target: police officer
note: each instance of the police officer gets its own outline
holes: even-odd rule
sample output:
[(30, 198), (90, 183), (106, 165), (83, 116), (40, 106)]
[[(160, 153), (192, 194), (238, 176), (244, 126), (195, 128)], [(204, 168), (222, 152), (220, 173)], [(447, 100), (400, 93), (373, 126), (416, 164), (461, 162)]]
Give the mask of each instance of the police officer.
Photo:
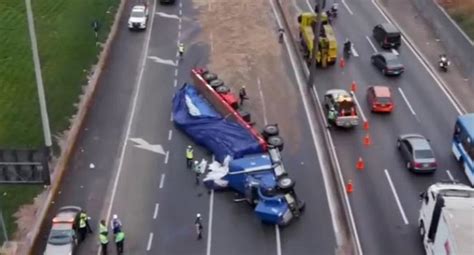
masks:
[(111, 225), (112, 231), (115, 235), (116, 234), (121, 231), (122, 225), (122, 224), (120, 220), (116, 214), (115, 215), (114, 213), (113, 218), (111, 221)]
[(337, 116), (337, 112), (334, 107), (331, 107), (328, 112), (328, 124), (329, 126), (327, 127), (331, 127), (332, 123), (334, 123), (336, 120)]
[(187, 149), (186, 150), (186, 164), (188, 169), (192, 167), (193, 157), (193, 149), (191, 145), (188, 145)]
[(115, 234), (115, 242), (117, 250), (117, 254), (123, 254), (125, 234), (124, 233), (121, 229), (120, 231)]
[(88, 217), (84, 209), (80, 212), (79, 219), (79, 228), (78, 230), (79, 234), (79, 238), (80, 242), (84, 241), (84, 240), (86, 236), (87, 232), (92, 233), (92, 231), (88, 223)]
[(198, 213), (195, 220), (195, 225), (197, 234), (197, 238), (198, 240), (202, 239), (202, 230), (203, 228), (202, 221), (200, 213)]
[(107, 248), (109, 240), (108, 239), (108, 232), (105, 220), (101, 220), (100, 222), (99, 229), (99, 241), (101, 245), (102, 251), (102, 255), (107, 255)]
[(183, 43), (179, 43), (178, 48), (179, 57), (182, 58), (182, 57), (184, 53), (184, 45)]
[(193, 170), (195, 172), (196, 180), (195, 178), (196, 182), (196, 185), (200, 184), (199, 183), (199, 178), (201, 174), (201, 171), (199, 161), (196, 160), (194, 163)]
[(245, 85), (241, 87), (239, 91), (240, 105), (242, 105), (244, 100), (247, 100), (248, 99)]

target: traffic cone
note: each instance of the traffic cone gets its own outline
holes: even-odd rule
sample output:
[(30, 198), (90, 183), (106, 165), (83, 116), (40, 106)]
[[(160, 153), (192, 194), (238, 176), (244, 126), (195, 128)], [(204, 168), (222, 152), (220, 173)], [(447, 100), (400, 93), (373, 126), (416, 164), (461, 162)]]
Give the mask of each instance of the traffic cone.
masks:
[(339, 62), (340, 66), (340, 68), (344, 68), (345, 66), (345, 61), (343, 57), (341, 57)]
[(364, 145), (365, 145), (367, 146), (372, 144), (371, 139), (368, 133), (367, 133), (365, 137), (364, 138)]
[(352, 180), (349, 180), (346, 186), (346, 192), (348, 193), (352, 193), (353, 191), (353, 187)]
[(356, 169), (361, 170), (363, 170), (365, 168), (365, 164), (362, 158), (363, 157), (359, 157), (359, 158), (356, 164)]
[(364, 130), (368, 130), (369, 128), (369, 124), (367, 119), (366, 122), (365, 120), (363, 126)]
[(357, 88), (357, 85), (355, 81), (353, 81), (351, 85), (351, 90), (352, 92), (356, 92)]

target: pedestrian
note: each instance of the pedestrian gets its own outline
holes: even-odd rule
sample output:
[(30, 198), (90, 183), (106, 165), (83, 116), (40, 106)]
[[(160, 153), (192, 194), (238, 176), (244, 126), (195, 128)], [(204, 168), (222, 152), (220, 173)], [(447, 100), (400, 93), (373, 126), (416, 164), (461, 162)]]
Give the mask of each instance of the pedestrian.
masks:
[(179, 43), (178, 47), (178, 51), (180, 59), (183, 57), (184, 51), (184, 45), (183, 43)]
[(244, 100), (248, 100), (246, 89), (245, 85), (241, 87), (239, 91), (240, 105), (242, 105)]
[(115, 234), (115, 241), (118, 255), (123, 254), (125, 234), (124, 233), (121, 229), (119, 232)]
[(192, 167), (193, 157), (193, 147), (190, 145), (189, 144), (186, 150), (186, 164), (188, 169)]
[(202, 239), (202, 232), (203, 228), (202, 221), (200, 213), (198, 213), (195, 220), (195, 225), (196, 229), (197, 237), (198, 240)]
[(279, 41), (279, 43), (283, 43), (284, 36), (284, 32), (285, 32), (283, 28), (279, 28), (278, 31), (279, 37), (278, 35)]
[(102, 255), (107, 255), (107, 248), (109, 240), (108, 239), (108, 232), (105, 220), (102, 219), (100, 222), (99, 229), (99, 240), (102, 250)]
[(79, 236), (79, 240), (80, 242), (84, 241), (86, 236), (88, 232), (91, 233), (92, 233), (92, 231), (89, 225), (88, 221), (88, 217), (84, 209), (80, 212), (79, 219), (79, 230), (78, 228)]
[(121, 231), (122, 227), (122, 224), (120, 220), (116, 214), (115, 215), (114, 213), (113, 218), (111, 221), (111, 227), (113, 234), (116, 234)]
[(199, 161), (195, 161), (194, 164), (193, 169), (194, 167), (193, 171), (194, 170), (196, 177), (196, 185), (199, 185), (199, 178), (201, 174), (201, 171)]
[(99, 21), (95, 19), (92, 23), (92, 25), (91, 25), (94, 31), (96, 42), (98, 39), (98, 33), (100, 28)]

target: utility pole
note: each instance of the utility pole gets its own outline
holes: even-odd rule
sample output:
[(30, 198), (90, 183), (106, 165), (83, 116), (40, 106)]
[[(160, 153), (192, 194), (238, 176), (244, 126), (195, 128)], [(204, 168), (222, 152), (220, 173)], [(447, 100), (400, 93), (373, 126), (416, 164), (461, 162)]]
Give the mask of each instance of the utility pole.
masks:
[(311, 55), (311, 61), (309, 69), (310, 74), (309, 75), (308, 83), (308, 87), (312, 87), (314, 84), (314, 79), (316, 68), (316, 57), (318, 53), (319, 49), (319, 39), (321, 28), (321, 14), (324, 7), (323, 2), (323, 0), (316, 0), (316, 5), (317, 3), (318, 9), (316, 15), (316, 22), (314, 27), (313, 28), (314, 33), (313, 46), (313, 51)]
[(40, 109), (44, 139), (45, 145), (47, 149), (48, 157), (51, 155), (52, 140), (48, 115), (45, 95), (40, 63), (37, 44), (32, 8), (31, 4), (31, 0), (25, 0), (28, 22), (28, 27), (30, 38), (34, 64), (36, 81), (37, 86)]

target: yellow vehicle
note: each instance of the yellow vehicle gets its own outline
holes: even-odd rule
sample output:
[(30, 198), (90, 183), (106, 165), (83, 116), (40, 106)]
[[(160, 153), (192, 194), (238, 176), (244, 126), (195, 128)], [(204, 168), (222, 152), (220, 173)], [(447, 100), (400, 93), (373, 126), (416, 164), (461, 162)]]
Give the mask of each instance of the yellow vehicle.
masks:
[[(324, 67), (335, 64), (337, 59), (337, 42), (332, 26), (329, 24), (327, 15), (324, 12), (321, 16), (321, 21), (322, 23), (319, 40), (319, 49), (316, 55), (317, 65)], [(302, 47), (304, 58), (309, 62), (313, 53), (313, 42), (315, 34), (314, 28), (314, 24), (316, 21), (317, 14), (309, 12), (303, 12), (298, 18), (300, 34), (300, 42)]]

